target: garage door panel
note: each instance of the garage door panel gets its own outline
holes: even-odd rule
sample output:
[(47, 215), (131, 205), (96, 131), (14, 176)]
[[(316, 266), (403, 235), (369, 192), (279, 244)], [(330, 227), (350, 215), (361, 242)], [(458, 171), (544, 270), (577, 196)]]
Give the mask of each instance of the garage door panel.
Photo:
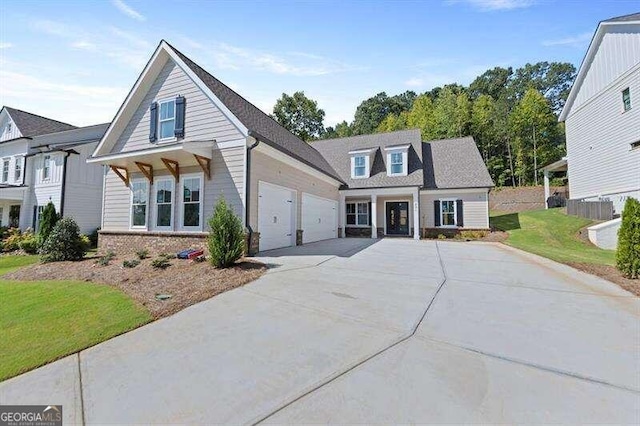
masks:
[(307, 243), (334, 238), (337, 238), (338, 218), (338, 205), (337, 201), (319, 197), (306, 193), (302, 193), (302, 218), (303, 242)]
[(259, 182), (259, 188), (258, 211), (258, 230), (260, 233), (260, 251), (290, 246), (294, 244), (293, 237), (295, 195), (295, 191), (263, 182)]

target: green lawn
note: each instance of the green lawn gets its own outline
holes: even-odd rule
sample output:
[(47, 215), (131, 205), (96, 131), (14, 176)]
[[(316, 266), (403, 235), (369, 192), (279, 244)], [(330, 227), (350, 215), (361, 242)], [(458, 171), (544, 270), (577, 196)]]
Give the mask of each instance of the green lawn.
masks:
[(0, 257), (0, 275), (7, 273), (13, 270), (23, 266), (38, 262), (39, 258), (35, 255), (29, 256), (21, 256), (8, 255)]
[(590, 220), (567, 215), (560, 209), (549, 209), (514, 213), (508, 213), (492, 212), (490, 220), (492, 225), (499, 229), (507, 232), (509, 236), (505, 243), (511, 246), (560, 262), (574, 262), (615, 265), (615, 251), (600, 249), (581, 240), (577, 235), (580, 229), (592, 223)]
[[(111, 287), (92, 283), (69, 281), (46, 281), (24, 282), (5, 280), (0, 279), (0, 328), (2, 335), (0, 342), (0, 381), (19, 374), (105, 340), (134, 328), (151, 320), (151, 316), (144, 307), (139, 306), (123, 293)], [(8, 256), (0, 258), (0, 274), (35, 261), (24, 256), (20, 261), (18, 256)]]

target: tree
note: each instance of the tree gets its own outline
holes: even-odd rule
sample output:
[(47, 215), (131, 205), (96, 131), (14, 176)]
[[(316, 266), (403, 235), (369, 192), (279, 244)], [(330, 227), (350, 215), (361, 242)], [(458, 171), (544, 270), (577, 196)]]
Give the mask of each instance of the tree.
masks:
[(245, 236), (242, 224), (239, 218), (227, 204), (222, 196), (216, 204), (213, 215), (209, 218), (208, 222), (210, 230), (207, 240), (211, 264), (218, 268), (225, 268), (233, 265), (243, 255), (245, 242)]
[(516, 70), (509, 84), (509, 89), (510, 96), (513, 102), (520, 101), (528, 89), (533, 88), (537, 90), (550, 101), (552, 109), (555, 113), (559, 113), (562, 109), (569, 93), (573, 81), (576, 75), (576, 69), (571, 63), (550, 62), (543, 61), (535, 64), (528, 63), (523, 67)]
[(377, 128), (377, 132), (389, 132), (406, 129), (407, 127), (407, 112), (403, 112), (398, 115), (392, 114), (387, 115)]
[(364, 101), (358, 106), (356, 110), (352, 127), (354, 135), (363, 134), (374, 133), (382, 121), (390, 114), (399, 114), (410, 109), (416, 96), (415, 92), (408, 91), (390, 98), (384, 91)]
[(407, 118), (407, 126), (410, 128), (419, 128), (421, 131), (422, 139), (426, 141), (436, 139), (435, 127), (434, 104), (431, 98), (428, 94), (424, 94), (417, 97), (414, 102), (413, 106), (409, 112)]
[(640, 277), (640, 202), (634, 198), (630, 197), (626, 200), (624, 209), (622, 213), (622, 222), (618, 234), (618, 244), (616, 254), (616, 266), (625, 276), (632, 279), (636, 279)]
[(44, 208), (41, 214), (38, 226), (37, 235), (38, 240), (40, 245), (46, 241), (55, 225), (59, 221), (59, 216), (57, 212), (53, 203), (49, 201)]
[(322, 138), (325, 139), (339, 138), (348, 137), (353, 135), (353, 128), (345, 121), (339, 123), (334, 127), (327, 127)]
[(79, 227), (75, 221), (71, 218), (61, 218), (53, 228), (49, 236), (43, 244), (40, 250), (41, 258), (42, 262), (69, 261), (81, 260), (84, 256), (88, 246), (81, 236)]
[(549, 101), (539, 92), (533, 88), (530, 88), (512, 110), (510, 117), (510, 125), (514, 138), (516, 150), (515, 154), (516, 162), (516, 173), (522, 185), (532, 182), (537, 184), (538, 164), (553, 160), (558, 153), (557, 144), (558, 125), (556, 117), (553, 112)]
[(440, 92), (435, 102), (434, 115), (435, 134), (436, 138), (450, 138), (458, 135), (457, 112), (457, 96), (451, 88), (445, 87)]
[(273, 117), (282, 125), (294, 134), (306, 142), (321, 137), (324, 132), (323, 120), (325, 115), (324, 111), (318, 108), (317, 102), (305, 96), (303, 91), (299, 91), (290, 96), (283, 92), (281, 99), (276, 102), (273, 112)]
[(469, 86), (469, 94), (472, 99), (476, 99), (482, 95), (487, 95), (496, 100), (505, 94), (506, 89), (513, 72), (512, 68), (495, 67), (486, 71), (475, 79)]

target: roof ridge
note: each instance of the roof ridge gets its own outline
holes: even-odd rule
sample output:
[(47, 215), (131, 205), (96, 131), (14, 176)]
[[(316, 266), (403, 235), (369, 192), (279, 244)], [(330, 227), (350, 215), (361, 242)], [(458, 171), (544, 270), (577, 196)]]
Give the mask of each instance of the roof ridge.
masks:
[(627, 14), (613, 17), (600, 21), (602, 23), (611, 22), (615, 22), (620, 20), (624, 21), (624, 18), (627, 18), (637, 16), (638, 20), (640, 20), (640, 12), (635, 12), (633, 13)]
[(16, 108), (5, 105), (2, 107), (6, 109), (10, 112), (9, 110), (13, 110), (16, 111), (36, 117), (47, 120), (52, 121), (69, 126), (76, 128), (80, 127), (64, 122), (37, 114), (26, 111)]
[(412, 129), (394, 130), (396, 131), (377, 132), (364, 134), (349, 136), (339, 137), (335, 138), (319, 139), (311, 142), (315, 145), (316, 143), (328, 141), (332, 141), (344, 139), (350, 139), (361, 138), (380, 135), (385, 135), (398, 133), (418, 131), (421, 130), (418, 128), (410, 128)]
[(443, 142), (455, 140), (472, 139), (473, 139), (473, 136), (471, 135), (464, 135), (466, 136), (453, 137), (449, 138), (435, 139), (424, 141), (422, 142), (424, 143)]

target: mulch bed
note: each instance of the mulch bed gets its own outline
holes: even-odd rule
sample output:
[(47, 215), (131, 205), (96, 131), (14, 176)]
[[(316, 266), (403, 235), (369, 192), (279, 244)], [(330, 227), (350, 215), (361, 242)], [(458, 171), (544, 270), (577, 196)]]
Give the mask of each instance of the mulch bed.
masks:
[(492, 230), (489, 234), (484, 237), (480, 239), (480, 241), (489, 242), (503, 242), (507, 239), (509, 235), (507, 232), (498, 230)]
[(622, 276), (621, 272), (613, 266), (592, 264), (573, 262), (568, 262), (567, 264), (572, 267), (582, 271), (602, 278), (617, 284), (624, 289), (639, 297), (640, 295), (640, 279), (629, 279)]
[[(130, 257), (116, 257), (106, 266), (97, 265), (95, 258), (76, 262), (60, 262), (30, 265), (4, 275), (2, 279), (21, 280), (78, 280), (113, 286), (119, 289), (148, 309), (155, 319), (168, 316), (189, 306), (231, 289), (241, 286), (260, 277), (268, 269), (264, 264), (246, 259), (229, 268), (223, 269), (216, 269), (207, 262), (195, 262), (187, 260), (170, 259), (171, 266), (163, 270), (151, 267), (152, 258), (142, 260), (140, 264), (133, 268), (123, 268), (122, 261), (134, 258)], [(157, 300), (156, 295), (172, 295), (168, 300)]]

